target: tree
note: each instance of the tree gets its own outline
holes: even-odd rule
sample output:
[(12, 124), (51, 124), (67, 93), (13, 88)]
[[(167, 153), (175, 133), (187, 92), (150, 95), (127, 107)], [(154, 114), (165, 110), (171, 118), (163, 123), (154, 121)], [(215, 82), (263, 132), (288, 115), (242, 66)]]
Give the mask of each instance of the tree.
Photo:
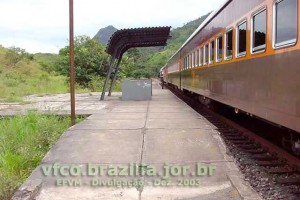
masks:
[[(105, 50), (104, 48), (98, 41), (87, 36), (79, 36), (74, 39), (74, 59), (75, 63), (76, 81), (78, 83), (82, 86), (87, 87), (92, 80), (96, 76), (105, 76), (105, 70), (108, 63), (108, 55), (104, 52)], [(62, 75), (69, 76), (69, 46), (66, 46), (59, 51), (58, 70)]]

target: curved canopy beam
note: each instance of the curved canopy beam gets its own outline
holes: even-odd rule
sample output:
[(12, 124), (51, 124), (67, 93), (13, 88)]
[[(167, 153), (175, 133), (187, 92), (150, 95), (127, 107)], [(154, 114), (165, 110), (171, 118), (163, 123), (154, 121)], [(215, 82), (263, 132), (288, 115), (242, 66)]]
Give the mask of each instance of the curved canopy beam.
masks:
[(106, 49), (106, 52), (112, 56), (116, 58), (117, 58), (131, 48), (142, 47), (165, 46), (167, 43), (167, 41), (170, 37), (170, 31), (171, 27), (154, 27), (150, 28), (143, 28), (127, 29), (123, 29), (115, 32), (110, 39), (110, 40)]

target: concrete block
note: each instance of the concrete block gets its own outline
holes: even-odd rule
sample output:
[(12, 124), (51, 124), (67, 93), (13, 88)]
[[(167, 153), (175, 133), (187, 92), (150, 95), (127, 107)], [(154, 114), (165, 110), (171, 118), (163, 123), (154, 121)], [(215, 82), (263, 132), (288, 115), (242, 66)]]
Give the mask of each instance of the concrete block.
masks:
[(122, 100), (127, 101), (131, 100), (140, 101), (151, 100), (152, 92), (152, 80), (126, 80), (122, 82)]

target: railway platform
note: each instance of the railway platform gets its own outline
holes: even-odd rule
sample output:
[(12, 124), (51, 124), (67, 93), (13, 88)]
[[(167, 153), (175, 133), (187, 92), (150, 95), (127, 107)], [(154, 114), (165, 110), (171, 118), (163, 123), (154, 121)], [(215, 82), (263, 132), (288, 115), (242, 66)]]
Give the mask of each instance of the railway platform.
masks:
[(70, 128), (44, 158), (41, 165), (35, 169), (32, 174), (16, 193), (13, 199), (61, 200), (72, 199), (83, 199), (90, 200), (94, 199), (155, 200), (187, 199), (192, 200), (201, 199), (256, 200), (261, 198), (245, 181), (231, 157), (226, 154), (226, 149), (219, 135), (217, 128), (166, 89), (162, 90), (157, 81), (154, 81), (152, 101), (121, 101), (119, 96), (115, 95), (105, 100), (105, 107), (98, 110), (84, 121)]

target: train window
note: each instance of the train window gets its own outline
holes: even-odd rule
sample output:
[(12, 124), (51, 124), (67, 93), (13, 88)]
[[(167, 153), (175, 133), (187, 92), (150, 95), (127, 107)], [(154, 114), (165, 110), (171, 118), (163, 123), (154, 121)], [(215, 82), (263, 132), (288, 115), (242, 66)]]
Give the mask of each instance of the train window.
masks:
[(198, 51), (197, 49), (194, 53), (194, 59), (195, 67), (199, 66), (198, 65)]
[(186, 71), (189, 67), (189, 55), (187, 55), (186, 60), (187, 65), (186, 66)]
[(202, 46), (199, 50), (199, 66), (202, 66), (203, 56), (203, 50)]
[(186, 57), (186, 64), (185, 69), (189, 68), (188, 67), (188, 57)]
[(188, 67), (188, 56), (186, 56), (186, 65), (185, 69), (189, 68)]
[(187, 55), (187, 64), (186, 69), (190, 68), (189, 67), (189, 55)]
[(186, 56), (186, 65), (185, 69), (187, 70), (188, 66), (188, 56)]
[(190, 67), (188, 68), (192, 68), (193, 66), (193, 61), (192, 52), (190, 55)]
[(194, 66), (194, 53), (191, 53), (191, 68), (195, 67)]
[(212, 41), (209, 46), (210, 49), (209, 54), (209, 62), (210, 64), (214, 62), (215, 56), (215, 43), (216, 42)]
[(273, 44), (274, 48), (284, 47), (288, 46), (293, 45), (297, 42), (297, 8), (298, 8), (297, 4), (297, 0), (277, 0), (274, 5), (274, 29)]
[(196, 56), (195, 63), (197, 64), (195, 64), (197, 68), (199, 65), (199, 49), (197, 49), (197, 51), (195, 53), (195, 58)]
[(232, 59), (233, 51), (233, 29), (231, 29), (227, 31), (225, 35), (225, 50), (226, 60)]
[(223, 57), (223, 38), (224, 37), (220, 36), (216, 39), (216, 55), (217, 53), (216, 57), (218, 58), (216, 58), (217, 62), (218, 62), (222, 61)]
[(247, 38), (246, 39), (247, 33), (246, 35), (247, 31), (247, 21), (244, 21), (240, 23), (237, 28), (237, 42), (236, 40), (237, 47), (236, 49), (237, 53), (237, 57), (245, 56), (246, 54)]
[(196, 65), (198, 68), (199, 64), (199, 59), (200, 61), (199, 54), (199, 50), (200, 52), (199, 48), (196, 53)]
[(193, 52), (193, 67), (196, 67), (196, 52)]
[(189, 55), (187, 55), (187, 62), (186, 69), (188, 69), (189, 65)]
[(198, 55), (197, 57), (198, 53), (198, 51), (197, 49), (194, 53), (194, 57), (195, 55), (194, 59), (195, 67), (199, 66), (198, 65)]
[(205, 66), (208, 62), (209, 58), (209, 45), (208, 44), (204, 46), (204, 64)]
[(267, 26), (266, 28), (267, 18), (267, 13), (266, 8), (265, 8), (260, 11), (254, 14), (252, 18), (252, 41), (252, 46), (251, 50), (253, 54), (254, 53), (264, 52), (266, 48), (266, 34)]
[(186, 71), (188, 68), (188, 63), (189, 65), (188, 60), (188, 55), (186, 58)]

